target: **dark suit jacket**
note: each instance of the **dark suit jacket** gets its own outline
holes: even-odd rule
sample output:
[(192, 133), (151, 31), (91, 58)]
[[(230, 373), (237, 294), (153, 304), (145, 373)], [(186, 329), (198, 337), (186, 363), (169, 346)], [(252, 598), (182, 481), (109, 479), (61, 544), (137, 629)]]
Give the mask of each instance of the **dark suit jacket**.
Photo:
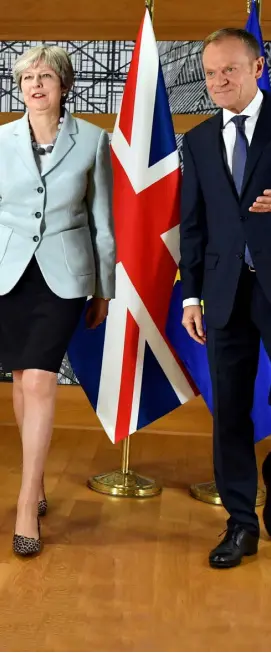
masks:
[(181, 275), (183, 286), (183, 298), (198, 297), (204, 299), (206, 324), (219, 329), (226, 325), (232, 310), (244, 257), (245, 243), (247, 243), (254, 263), (259, 281), (269, 301), (271, 302), (271, 213), (250, 213), (248, 209), (264, 189), (271, 188), (271, 95), (264, 93), (264, 99), (249, 150), (246, 166), (241, 197), (237, 193), (227, 164), (222, 132), (222, 111), (186, 134), (184, 138), (184, 172), (182, 192), (181, 231)]

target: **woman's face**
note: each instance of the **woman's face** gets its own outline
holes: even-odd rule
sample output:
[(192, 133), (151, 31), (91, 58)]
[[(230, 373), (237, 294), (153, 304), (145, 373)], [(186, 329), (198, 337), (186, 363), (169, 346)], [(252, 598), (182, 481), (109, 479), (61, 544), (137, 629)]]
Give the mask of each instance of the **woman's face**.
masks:
[(59, 111), (60, 106), (61, 94), (65, 91), (61, 86), (61, 80), (51, 67), (47, 65), (41, 60), (36, 64), (31, 66), (23, 72), (21, 79), (21, 88), (25, 104), (29, 111), (54, 113)]

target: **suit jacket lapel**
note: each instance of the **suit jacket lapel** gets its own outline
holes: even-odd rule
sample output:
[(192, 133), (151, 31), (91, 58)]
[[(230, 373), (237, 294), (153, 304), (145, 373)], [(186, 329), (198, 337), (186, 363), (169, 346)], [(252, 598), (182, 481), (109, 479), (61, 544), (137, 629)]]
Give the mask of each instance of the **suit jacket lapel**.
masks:
[(63, 123), (58, 137), (54, 148), (51, 155), (49, 156), (41, 176), (46, 176), (66, 155), (75, 145), (75, 140), (72, 136), (78, 132), (76, 120), (72, 116), (66, 109)]
[(243, 194), (259, 159), (265, 147), (271, 139), (271, 96), (268, 94), (264, 94), (264, 98), (251, 143), (249, 148), (243, 182), (242, 193)]
[(14, 141), (16, 149), (23, 163), (29, 170), (35, 178), (41, 182), (41, 178), (35, 159), (32, 147), (29, 127), (28, 118), (28, 114), (26, 113), (23, 118), (15, 122), (13, 134), (14, 134)]

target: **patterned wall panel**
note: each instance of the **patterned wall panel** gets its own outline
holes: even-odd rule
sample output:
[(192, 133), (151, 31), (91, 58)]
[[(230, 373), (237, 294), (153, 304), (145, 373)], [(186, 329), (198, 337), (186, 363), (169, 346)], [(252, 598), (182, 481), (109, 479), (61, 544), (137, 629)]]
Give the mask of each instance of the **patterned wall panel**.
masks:
[[(57, 44), (65, 48), (70, 54), (75, 71), (75, 84), (66, 103), (71, 112), (92, 113), (114, 113), (118, 112), (134, 46), (134, 41), (47, 41), (48, 44)], [(202, 41), (160, 41), (158, 47), (172, 113), (200, 114), (215, 113), (215, 109), (206, 92), (200, 54)], [(45, 43), (41, 41), (0, 41), (0, 112), (22, 111), (24, 107), (21, 94), (12, 80), (12, 68), (17, 57), (32, 46)], [(67, 357), (65, 357), (59, 375), (59, 383), (78, 383), (70, 367)], [(265, 45), (271, 81), (271, 42), (266, 42)], [(11, 380), (10, 370), (2, 370), (0, 363), (0, 380)], [(180, 158), (182, 165), (182, 133), (176, 135)]]
[[(89, 42), (83, 41), (47, 41), (48, 45), (58, 44), (67, 50), (71, 57), (75, 72), (75, 84), (68, 101), (68, 108), (73, 112), (102, 113), (114, 113), (118, 111), (128, 71), (134, 45), (133, 41), (93, 41)], [(14, 83), (12, 77), (12, 67), (17, 57), (32, 46), (41, 45), (42, 41), (8, 42), (1, 41), (0, 46), (0, 111), (23, 111), (23, 103), (21, 94)]]
[[(68, 107), (72, 112), (103, 113), (114, 113), (118, 111), (128, 71), (134, 45), (134, 41), (50, 41), (49, 44), (58, 44), (67, 49), (72, 59), (76, 74), (75, 85), (68, 101)], [(214, 112), (215, 108), (209, 99), (205, 87), (200, 54), (202, 41), (163, 41), (158, 43), (158, 47), (169, 97), (170, 106), (173, 113), (183, 113), (204, 114)], [(13, 81), (11, 71), (16, 58), (31, 46), (41, 44), (41, 41), (9, 42), (0, 41), (0, 111), (23, 111), (23, 103), (21, 95)], [(266, 50), (271, 80), (271, 42), (266, 42)]]

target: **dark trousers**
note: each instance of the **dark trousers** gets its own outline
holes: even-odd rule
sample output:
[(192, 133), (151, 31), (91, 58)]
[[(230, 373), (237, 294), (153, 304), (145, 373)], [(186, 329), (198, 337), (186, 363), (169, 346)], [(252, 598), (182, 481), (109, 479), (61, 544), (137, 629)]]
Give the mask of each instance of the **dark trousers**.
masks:
[[(256, 274), (252, 272), (244, 265), (239, 284), (232, 316), (224, 329), (207, 328), (207, 346), (213, 393), (214, 441), (214, 461), (216, 485), (224, 506), (230, 515), (229, 524), (241, 524), (249, 531), (257, 534), (259, 530), (258, 519), (255, 510), (257, 487), (257, 471), (254, 444), (254, 429), (250, 415), (253, 404), (254, 387), (259, 357), (260, 338), (262, 338), (266, 351), (271, 359), (271, 305), (266, 298), (258, 282)], [(268, 402), (268, 396), (262, 398), (263, 402)]]

